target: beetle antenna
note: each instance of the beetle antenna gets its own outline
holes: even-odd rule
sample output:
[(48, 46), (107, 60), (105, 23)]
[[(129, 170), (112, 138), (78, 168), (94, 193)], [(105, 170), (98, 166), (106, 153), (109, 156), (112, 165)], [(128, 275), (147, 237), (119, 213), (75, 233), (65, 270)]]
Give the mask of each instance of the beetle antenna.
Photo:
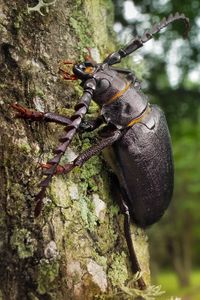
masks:
[(85, 56), (85, 61), (89, 61), (92, 65), (96, 65), (98, 63), (93, 59), (92, 55), (92, 51), (91, 48), (87, 47), (88, 55)]
[(175, 21), (179, 20), (183, 20), (185, 24), (186, 28), (185, 33), (184, 31), (184, 36), (185, 38), (188, 34), (189, 28), (189, 19), (184, 16), (186, 15), (182, 14), (179, 14), (178, 12), (173, 16), (172, 14), (167, 18), (164, 17), (159, 23), (154, 23), (152, 27), (148, 30), (147, 31), (146, 29), (141, 38), (137, 38), (132, 41), (123, 49), (122, 49), (126, 54), (125, 56), (130, 54), (132, 52), (143, 46), (143, 44), (153, 38), (153, 35), (157, 34), (159, 31)]
[(184, 34), (184, 38), (186, 38), (190, 27), (189, 22), (189, 18), (188, 18), (183, 14), (179, 14), (178, 12), (174, 15), (170, 14), (168, 18), (164, 18), (158, 23), (154, 23), (152, 27), (144, 32), (142, 36), (143, 37), (137, 37), (130, 41), (125, 47), (121, 49), (117, 52), (115, 52), (108, 56), (103, 62), (109, 64), (107, 65), (112, 65), (120, 62), (123, 57), (125, 57), (138, 49), (143, 46), (143, 44), (152, 39), (154, 35), (160, 31), (162, 29), (175, 21), (179, 20), (183, 20), (186, 28)]
[(55, 155), (52, 159), (47, 162), (47, 165), (50, 165), (50, 168), (45, 169), (43, 173), (47, 177), (40, 183), (41, 191), (36, 195), (35, 199), (36, 201), (35, 214), (36, 218), (40, 214), (43, 204), (43, 199), (45, 196), (46, 190), (50, 183), (54, 174), (56, 174), (58, 167), (59, 163), (61, 159), (65, 153), (67, 148), (71, 142), (79, 127), (85, 114), (86, 114), (92, 98), (94, 90), (96, 89), (96, 84), (94, 79), (88, 79), (84, 86), (84, 92), (78, 103), (75, 107), (75, 112), (70, 119), (71, 123), (65, 127), (65, 135), (59, 139), (60, 144), (54, 151)]
[(169, 15), (169, 17), (167, 18), (164, 17), (159, 23), (154, 23), (149, 32), (147, 31), (145, 31), (142, 37), (143, 44), (145, 41), (146, 43), (145, 36), (149, 41), (148, 34), (153, 35), (157, 33), (162, 29), (165, 27), (166, 27), (173, 22), (179, 20), (183, 20), (185, 24), (185, 31), (183, 35), (185, 39), (188, 35), (189, 29), (190, 29), (189, 18), (185, 17), (185, 15), (184, 14), (180, 14), (177, 12), (173, 17), (173, 14)]

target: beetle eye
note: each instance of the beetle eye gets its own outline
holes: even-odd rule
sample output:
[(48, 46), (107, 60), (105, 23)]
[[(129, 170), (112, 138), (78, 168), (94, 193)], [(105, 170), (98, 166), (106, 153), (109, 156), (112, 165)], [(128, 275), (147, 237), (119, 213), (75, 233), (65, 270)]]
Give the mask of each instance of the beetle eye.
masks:
[(83, 64), (79, 64), (79, 68), (83, 70), (85, 70), (85, 65)]

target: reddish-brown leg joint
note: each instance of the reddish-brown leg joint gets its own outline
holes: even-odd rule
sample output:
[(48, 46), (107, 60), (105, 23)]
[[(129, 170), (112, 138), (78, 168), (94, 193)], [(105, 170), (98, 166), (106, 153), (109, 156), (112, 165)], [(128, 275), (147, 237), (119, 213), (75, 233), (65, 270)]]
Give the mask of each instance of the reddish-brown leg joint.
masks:
[(38, 121), (43, 119), (44, 113), (35, 111), (32, 111), (24, 107), (17, 103), (14, 103), (10, 105), (15, 111), (17, 111), (16, 115), (15, 113), (15, 118), (22, 118), (27, 119), (34, 120)]
[[(59, 165), (58, 165), (55, 170), (54, 175), (61, 174), (65, 174), (67, 173), (76, 166), (72, 163), (70, 163), (63, 166)], [(45, 163), (41, 163), (40, 166), (40, 167), (45, 170), (43, 171), (44, 175), (49, 175), (47, 174), (51, 171), (48, 171), (52, 168), (52, 164)]]

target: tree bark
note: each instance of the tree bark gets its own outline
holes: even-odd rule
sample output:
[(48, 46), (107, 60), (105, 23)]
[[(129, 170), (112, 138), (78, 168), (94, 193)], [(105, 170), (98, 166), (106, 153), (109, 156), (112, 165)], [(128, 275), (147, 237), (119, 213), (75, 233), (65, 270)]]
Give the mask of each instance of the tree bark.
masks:
[[(65, 300), (70, 299), (92, 299), (109, 296), (113, 299), (123, 299), (124, 286), (134, 277), (130, 271), (130, 263), (123, 231), (123, 218), (110, 195), (108, 169), (100, 156), (90, 159), (81, 169), (77, 169), (68, 176), (56, 176), (49, 189), (44, 208), (39, 218), (34, 219), (34, 196), (38, 191), (38, 183), (41, 179), (41, 173), (38, 167), (41, 161), (46, 161), (53, 156), (51, 152), (58, 143), (58, 139), (64, 129), (60, 126), (14, 119), (9, 104), (17, 102), (34, 110), (45, 111), (54, 111), (71, 116), (73, 107), (81, 93), (81, 89), (77, 83), (63, 81), (58, 74), (60, 60), (81, 61), (87, 53), (86, 48), (92, 48), (97, 60), (105, 56), (114, 49), (112, 28), (113, 12), (111, 1), (95, 0), (73, 1), (61, 0), (52, 2), (38, 10), (41, 1), (12, 1), (0, 0), (0, 20), (1, 50), (0, 54), (1, 72), (0, 83), (1, 89), (0, 152), (1, 180), (0, 203), (0, 299), (6, 300), (39, 299)], [(149, 284), (149, 275), (147, 238), (142, 230), (133, 226), (133, 240), (141, 266), (145, 281)], [(95, 134), (84, 134), (75, 138), (67, 152), (64, 162), (69, 161), (95, 141)], [(93, 115), (97, 113), (96, 105), (92, 104), (88, 115)]]

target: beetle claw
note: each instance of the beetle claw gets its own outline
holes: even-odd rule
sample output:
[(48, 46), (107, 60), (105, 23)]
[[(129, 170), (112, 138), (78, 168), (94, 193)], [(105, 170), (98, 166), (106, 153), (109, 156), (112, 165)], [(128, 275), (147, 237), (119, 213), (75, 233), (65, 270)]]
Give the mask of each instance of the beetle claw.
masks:
[[(74, 164), (70, 163), (67, 164), (63, 166), (59, 165), (58, 165), (54, 171), (53, 169), (53, 174), (55, 175), (60, 174), (64, 174), (68, 173), (74, 168)], [(43, 173), (44, 175), (48, 175), (52, 174), (52, 170), (54, 166), (55, 165), (53, 165), (49, 163), (41, 163), (39, 167), (43, 169)]]
[[(48, 175), (52, 174), (52, 171), (53, 165), (48, 163), (44, 164), (46, 163), (41, 163), (39, 167), (43, 169), (43, 173), (44, 175)], [(59, 164), (53, 172), (55, 175), (60, 174), (66, 173), (65, 172), (65, 167), (64, 167), (60, 165)]]
[(28, 109), (17, 103), (14, 103), (9, 106), (14, 109), (16, 112), (15, 116), (13, 117), (18, 118), (33, 120), (33, 121), (36, 120), (40, 120), (42, 119), (44, 114), (41, 112), (33, 111)]

